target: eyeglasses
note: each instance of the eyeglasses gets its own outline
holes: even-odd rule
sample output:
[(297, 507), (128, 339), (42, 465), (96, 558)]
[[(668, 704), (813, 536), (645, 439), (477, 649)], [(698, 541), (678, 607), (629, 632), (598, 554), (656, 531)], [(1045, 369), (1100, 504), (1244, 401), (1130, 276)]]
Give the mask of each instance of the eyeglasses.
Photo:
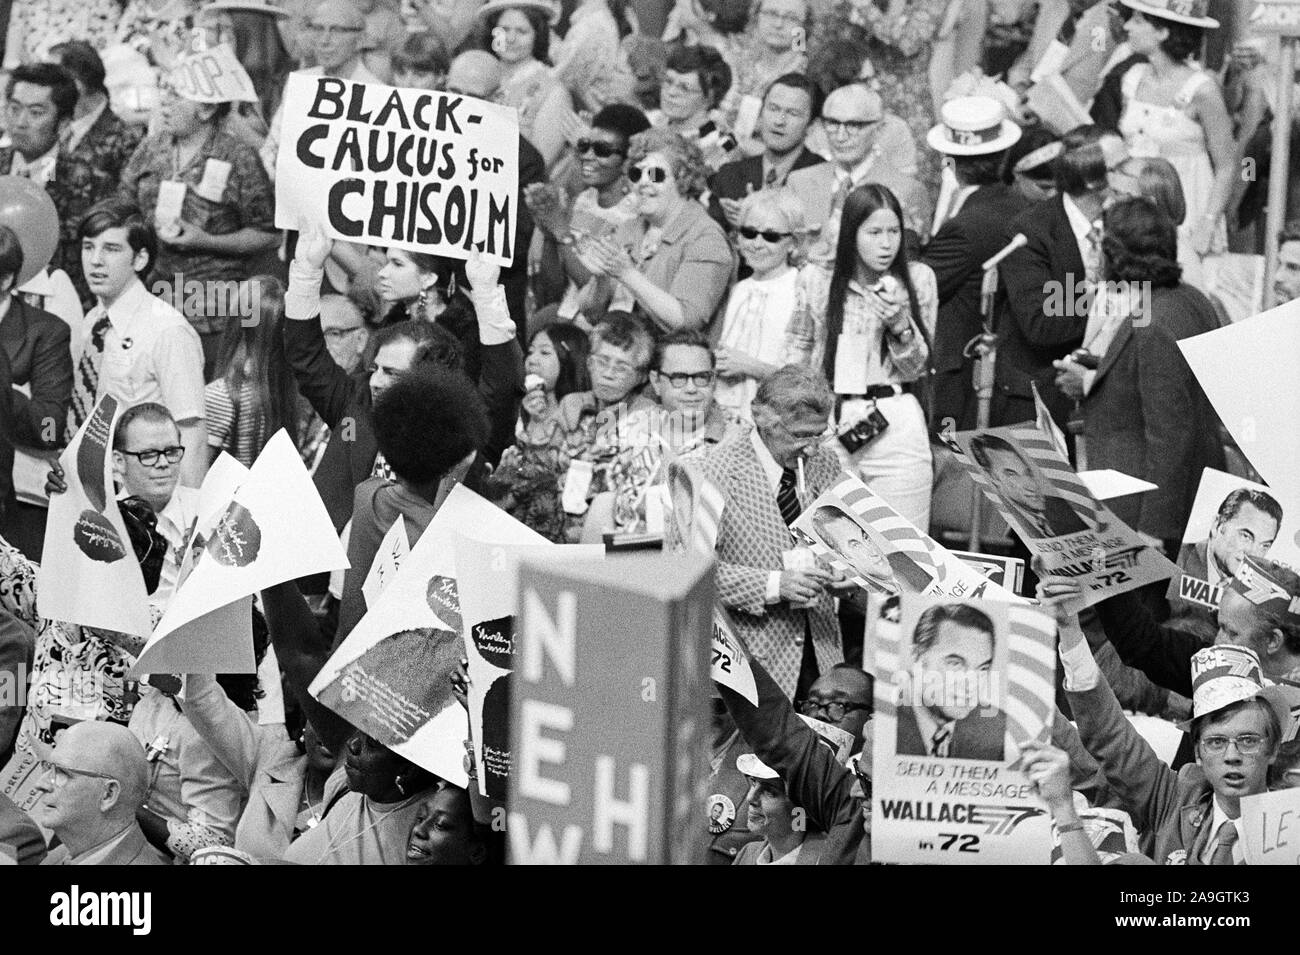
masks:
[(121, 453), (135, 457), (143, 467), (155, 467), (161, 458), (165, 458), (169, 464), (177, 464), (184, 458), (185, 448), (180, 446), (175, 446), (162, 449), (147, 449), (136, 451), (122, 451)]
[(1199, 743), (1204, 751), (1213, 755), (1221, 755), (1226, 753), (1229, 743), (1234, 744), (1239, 753), (1243, 755), (1253, 755), (1259, 752), (1265, 740), (1263, 736), (1256, 734), (1245, 734), (1235, 737), (1228, 737), (1219, 735), (1203, 737)]
[(839, 120), (823, 117), (823, 124), (827, 133), (832, 135), (844, 132), (856, 135), (877, 124), (881, 120)]
[(668, 373), (658, 372), (660, 378), (666, 378), (674, 388), (683, 388), (688, 381), (692, 382), (699, 388), (706, 388), (713, 382), (716, 376), (713, 370), (695, 373)]
[(867, 704), (838, 701), (827, 702), (809, 699), (796, 701), (797, 710), (805, 716), (816, 717), (824, 713), (830, 722), (840, 722), (848, 713), (860, 710), (872, 712), (872, 706)]
[(582, 138), (577, 141), (575, 148), (578, 155), (593, 154), (598, 158), (605, 159), (615, 155), (626, 156), (626, 149), (621, 149), (605, 142)]
[(334, 340), (341, 339), (361, 329), (361, 325), (350, 327), (330, 328), (324, 329), (324, 335), (328, 338)]
[(614, 359), (602, 354), (592, 354), (589, 359), (599, 369), (603, 371), (613, 371), (622, 376), (630, 375), (639, 372), (639, 368), (621, 359)]
[(364, 27), (337, 25), (323, 25), (308, 23), (305, 28), (307, 32), (319, 35), (332, 36), (344, 36), (356, 34), (363, 32)]
[(52, 780), (55, 786), (60, 788), (66, 785), (72, 777), (77, 776), (116, 781), (116, 777), (102, 773), (63, 766), (44, 760), (40, 762), (41, 772), (52, 776)]
[(647, 167), (633, 166), (627, 173), (629, 181), (634, 184), (639, 183), (644, 175), (651, 183), (660, 184), (665, 182), (669, 174), (667, 170), (658, 166)]
[(791, 232), (781, 232), (773, 230), (760, 230), (747, 226), (739, 228), (739, 233), (743, 239), (753, 240), (761, 236), (766, 243), (775, 244), (792, 236)]
[(786, 435), (797, 442), (807, 444), (828, 439), (834, 435), (834, 429), (828, 426), (814, 433), (807, 431), (794, 431), (782, 421), (778, 419), (777, 424)]

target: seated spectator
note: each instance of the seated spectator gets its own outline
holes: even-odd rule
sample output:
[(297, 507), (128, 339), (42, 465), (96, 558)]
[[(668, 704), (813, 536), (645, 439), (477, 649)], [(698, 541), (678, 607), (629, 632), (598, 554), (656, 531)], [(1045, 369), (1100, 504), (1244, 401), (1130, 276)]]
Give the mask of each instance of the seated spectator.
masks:
[(111, 723), (87, 721), (74, 724), (64, 733), (55, 747), (40, 745), (39, 752), (47, 776), (40, 787), (47, 795), (41, 822), (57, 836), (61, 844), (48, 855), (43, 865), (165, 865), (169, 862), (148, 843), (136, 817), (137, 808), (143, 804), (149, 787), (149, 768), (144, 748), (127, 728)]
[(660, 109), (648, 115), (652, 124), (677, 134), (686, 140), (697, 144), (706, 163), (714, 170), (723, 164), (726, 154), (734, 145), (728, 146), (725, 141), (728, 131), (722, 125), (722, 118), (718, 110), (731, 86), (732, 70), (716, 49), (710, 46), (680, 46), (669, 52), (660, 91)]
[(808, 41), (813, 25), (812, 5), (806, 0), (760, 0), (754, 11), (755, 29), (751, 31), (744, 55), (737, 62), (729, 104), (736, 104), (728, 112), (728, 119), (734, 123), (740, 104), (747, 98), (762, 99), (776, 79), (784, 75), (805, 73), (808, 65)]
[(707, 329), (721, 303), (734, 266), (731, 249), (723, 232), (696, 200), (705, 189), (705, 170), (698, 149), (670, 131), (650, 129), (633, 137), (630, 147), (628, 176), (638, 196), (638, 220), (613, 240), (594, 236), (578, 246), (581, 262), (595, 278), (584, 291), (583, 312), (638, 310), (665, 332), (680, 328)]

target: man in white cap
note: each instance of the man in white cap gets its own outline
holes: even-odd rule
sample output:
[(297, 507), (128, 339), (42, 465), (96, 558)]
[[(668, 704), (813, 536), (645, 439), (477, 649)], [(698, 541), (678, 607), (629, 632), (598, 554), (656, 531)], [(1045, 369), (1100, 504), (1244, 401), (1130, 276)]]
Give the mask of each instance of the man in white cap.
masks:
[(748, 831), (761, 839), (746, 844), (734, 861), (733, 865), (815, 865), (819, 863), (824, 834), (808, 832), (806, 815), (803, 810), (795, 806), (777, 772), (766, 765), (753, 752), (737, 756), (736, 767), (746, 777), (749, 787), (745, 802)]
[(949, 418), (957, 431), (976, 427), (976, 406), (972, 378), (973, 360), (964, 354), (965, 346), (982, 331), (981, 301), (982, 263), (1000, 250), (1003, 225), (1016, 217), (1030, 202), (1020, 191), (1002, 181), (1001, 174), (1007, 150), (1021, 138), (1020, 128), (1007, 118), (1004, 106), (992, 97), (974, 96), (952, 99), (941, 106), (941, 121), (926, 137), (931, 148), (943, 154), (955, 173), (958, 187), (922, 258), (935, 271), (939, 296), (939, 311), (931, 352), (934, 386), (931, 410), (933, 428), (942, 429)]
[(1290, 724), (1289, 713), (1278, 687), (1265, 687), (1257, 655), (1247, 647), (1223, 645), (1200, 649), (1191, 660), (1193, 716), (1189, 726), (1196, 759), (1176, 772), (1160, 760), (1127, 718), (1097, 666), (1071, 606), (1077, 606), (1080, 590), (1074, 581), (1048, 576), (1039, 585), (1039, 598), (1056, 613), (1060, 634), (1060, 655), (1064, 670), (1064, 685), (1081, 737), (1089, 752), (1100, 762), (1112, 790), (1144, 836), (1144, 848), (1161, 864), (1230, 865), (1243, 862), (1239, 823), (1241, 798), (1266, 792), (1269, 772)]

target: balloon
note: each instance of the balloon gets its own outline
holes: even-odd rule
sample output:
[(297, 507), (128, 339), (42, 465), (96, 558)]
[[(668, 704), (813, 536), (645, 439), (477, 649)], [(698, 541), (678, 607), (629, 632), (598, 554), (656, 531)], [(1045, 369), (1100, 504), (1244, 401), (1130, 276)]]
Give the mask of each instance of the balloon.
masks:
[(23, 252), (23, 265), (14, 287), (20, 287), (48, 265), (58, 244), (59, 234), (58, 216), (54, 203), (43, 187), (24, 177), (0, 175), (0, 224), (7, 226), (16, 234)]

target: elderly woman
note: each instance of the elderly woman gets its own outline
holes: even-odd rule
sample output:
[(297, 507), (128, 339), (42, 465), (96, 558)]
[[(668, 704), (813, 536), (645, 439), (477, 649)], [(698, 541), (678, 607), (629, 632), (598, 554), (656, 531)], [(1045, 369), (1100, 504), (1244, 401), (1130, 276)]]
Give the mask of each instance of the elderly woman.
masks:
[(747, 419), (750, 415), (750, 404), (759, 383), (784, 363), (787, 330), (801, 289), (798, 269), (799, 247), (807, 232), (803, 206), (793, 191), (768, 189), (753, 193), (741, 202), (738, 220), (739, 252), (753, 273), (734, 287), (728, 301), (716, 349), (718, 382), (715, 398), (720, 405)]
[(636, 195), (638, 219), (614, 238), (590, 237), (578, 245), (581, 262), (595, 278), (584, 291), (584, 311), (590, 314), (608, 310), (635, 310), (646, 315), (661, 331), (708, 326), (721, 303), (733, 268), (733, 255), (724, 233), (697, 200), (704, 190), (707, 172), (698, 150), (677, 134), (663, 129), (650, 129), (633, 137), (629, 149), (627, 174)]
[(706, 46), (684, 46), (672, 50), (668, 55), (665, 72), (660, 89), (660, 110), (650, 113), (650, 120), (656, 127), (663, 127), (693, 141), (700, 141), (702, 147), (721, 138), (719, 108), (732, 85), (732, 69), (714, 48)]
[[(163, 90), (160, 129), (143, 140), (123, 171), (119, 195), (151, 217), (157, 230), (160, 251), (153, 273), (165, 280), (239, 282), (249, 277), (254, 258), (275, 248), (281, 239), (274, 225), (274, 192), (256, 150), (223, 128), (223, 122), (230, 110), (230, 103), (200, 103), (187, 98), (169, 84)], [(227, 316), (206, 314), (206, 296), (185, 296), (183, 311), (202, 339), (206, 377), (210, 378)]]
[(548, 168), (559, 159), (566, 145), (565, 130), (573, 108), (569, 95), (550, 67), (548, 56), (554, 7), (541, 0), (490, 0), (477, 11), (485, 32), (484, 47), (492, 52), (502, 64), (503, 80), (499, 93), (499, 101), (518, 110), (520, 132), (541, 154)]

